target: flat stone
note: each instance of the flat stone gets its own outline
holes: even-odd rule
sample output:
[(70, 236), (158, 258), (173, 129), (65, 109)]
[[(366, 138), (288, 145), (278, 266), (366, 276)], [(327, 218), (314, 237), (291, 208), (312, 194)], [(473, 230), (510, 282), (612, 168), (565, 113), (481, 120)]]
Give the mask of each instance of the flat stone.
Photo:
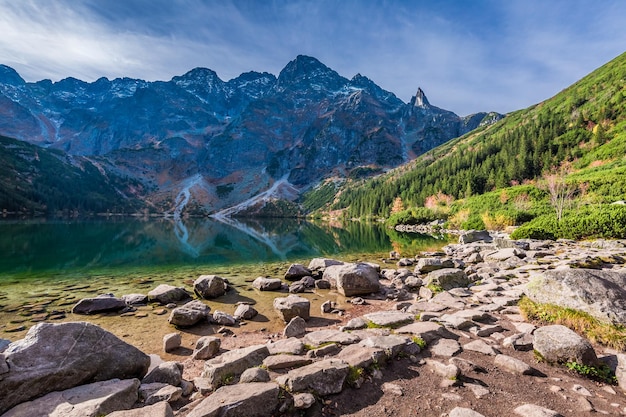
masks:
[(294, 317), (299, 316), (305, 320), (309, 320), (310, 316), (310, 301), (303, 297), (291, 294), (287, 297), (283, 297), (275, 298), (273, 302), (273, 306), (275, 310), (283, 320), (287, 323)]
[(400, 312), (396, 311), (381, 311), (364, 315), (363, 317), (367, 320), (378, 326), (387, 327), (396, 327), (414, 321), (414, 315), (407, 313)]
[(309, 350), (306, 355), (309, 358), (324, 358), (329, 356), (333, 356), (337, 354), (342, 351), (341, 345), (337, 343), (332, 343), (316, 349)]
[(269, 416), (274, 414), (279, 404), (279, 385), (273, 382), (255, 382), (251, 383), (230, 385), (224, 386), (218, 389), (193, 408), (194, 409), (186, 417), (242, 417)]
[(547, 408), (532, 404), (524, 404), (514, 409), (514, 413), (522, 417), (564, 417), (561, 414), (553, 410)]
[(299, 355), (303, 353), (305, 348), (304, 344), (301, 340), (294, 337), (275, 341), (268, 341), (266, 345), (270, 354), (270, 355), (274, 355), (283, 353)]
[(450, 357), (454, 356), (462, 351), (461, 345), (455, 340), (449, 339), (438, 339), (431, 345), (428, 348), (431, 353), (436, 356)]
[(29, 417), (38, 416), (61, 417), (97, 417), (108, 414), (114, 411), (128, 409), (137, 401), (138, 397), (137, 391), (140, 384), (138, 379), (131, 379), (125, 380), (113, 379), (79, 386), (62, 391), (51, 392), (34, 400), (20, 403), (2, 415), (4, 417)]
[(258, 311), (253, 307), (249, 304), (239, 304), (232, 316), (237, 320), (250, 320), (258, 315)]
[(464, 345), (463, 348), (464, 350), (473, 351), (487, 355), (494, 356), (500, 353), (496, 349), (488, 344), (482, 340), (475, 340)]
[(442, 325), (434, 322), (416, 322), (403, 326), (395, 330), (396, 333), (401, 334), (412, 334), (422, 339), (427, 343), (431, 343), (439, 338), (446, 337), (450, 334)]
[(470, 409), (469, 408), (455, 407), (456, 408), (452, 409), (448, 415), (450, 417), (485, 417), (484, 415)]
[(335, 394), (341, 392), (346, 378), (349, 371), (349, 365), (344, 361), (333, 359), (328, 359), (289, 371), (288, 374), (280, 376), (276, 380), (278, 384), (286, 386), (289, 391), (293, 393), (302, 392), (311, 392), (321, 396)]
[(210, 307), (199, 300), (194, 300), (172, 310), (168, 319), (169, 323), (175, 326), (184, 327), (192, 326), (209, 317), (210, 311)]
[(342, 330), (354, 330), (363, 329), (367, 327), (367, 323), (368, 323), (364, 318), (360, 317), (357, 317), (352, 319), (342, 327)]
[(535, 371), (531, 366), (520, 360), (507, 355), (497, 354), (494, 360), (494, 364), (498, 367), (507, 371), (515, 374), (528, 375), (532, 375)]
[(195, 294), (201, 298), (208, 299), (216, 298), (221, 296), (225, 294), (227, 289), (227, 283), (223, 278), (216, 275), (200, 275), (194, 282), (194, 290)]
[(364, 346), (358, 344), (354, 344), (346, 347), (338, 353), (337, 358), (349, 364), (350, 366), (358, 368), (366, 368), (375, 363), (383, 363), (387, 358), (387, 354), (384, 349)]
[(296, 355), (284, 354), (279, 354), (266, 357), (263, 361), (263, 365), (270, 370), (277, 370), (282, 369), (299, 367), (310, 364), (312, 362), (311, 359)]
[(165, 386), (154, 392), (145, 399), (145, 404), (150, 405), (165, 401), (165, 402), (172, 403), (178, 401), (182, 396), (182, 390), (181, 388), (166, 384)]
[(242, 374), (240, 378), (239, 383), (264, 382), (270, 382), (271, 378), (268, 371), (265, 369), (256, 367), (246, 369)]
[(426, 301), (419, 301), (411, 306), (407, 311), (412, 313), (415, 312), (440, 312), (449, 308), (445, 305), (434, 302)]
[(533, 336), (528, 333), (518, 333), (505, 338), (502, 342), (503, 347), (513, 348), (514, 350), (523, 351), (528, 351), (533, 350)]
[(466, 287), (471, 283), (463, 270), (455, 268), (446, 268), (429, 272), (424, 281), (424, 285), (435, 285), (439, 286), (445, 290), (447, 290), (458, 287)]
[(208, 379), (211, 385), (215, 388), (220, 385), (227, 376), (238, 376), (247, 369), (262, 364), (263, 360), (269, 355), (269, 351), (265, 345), (255, 345), (244, 348), (232, 350), (224, 353), (214, 358), (207, 360), (204, 365), (204, 369), (201, 376)]
[(479, 384), (469, 383), (463, 383), (464, 387), (469, 388), (477, 399), (480, 399), (490, 394), (490, 393), (489, 389), (484, 386)]
[(447, 327), (461, 330), (468, 329), (476, 324), (472, 322), (472, 321), (457, 315), (449, 314), (445, 314), (440, 316), (439, 321)]
[(124, 299), (115, 297), (111, 294), (104, 294), (93, 298), (85, 298), (80, 300), (72, 309), (72, 313), (77, 314), (83, 314), (87, 315), (113, 311), (118, 311), (127, 307), (127, 305)]
[(338, 343), (343, 345), (347, 345), (359, 342), (360, 338), (352, 334), (332, 329), (324, 329), (312, 332), (305, 335), (304, 339), (306, 343), (315, 346), (320, 346), (320, 345), (332, 342)]
[(380, 349), (388, 353), (388, 356), (395, 357), (404, 350), (408, 343), (413, 343), (407, 337), (395, 335), (388, 335), (386, 336), (371, 336), (364, 339), (359, 342), (358, 345), (365, 347)]
[(436, 373), (446, 379), (452, 380), (456, 380), (460, 375), (460, 369), (456, 366), (452, 364), (447, 365), (438, 361), (430, 359), (426, 359), (426, 365), (430, 368)]
[(490, 325), (478, 327), (476, 331), (471, 332), (480, 337), (486, 337), (490, 336), (495, 333), (499, 333), (504, 331), (504, 330), (501, 325), (495, 324), (497, 325)]
[(174, 417), (174, 415), (171, 407), (168, 402), (163, 401), (153, 405), (145, 406), (140, 408), (128, 410), (124, 410), (116, 411), (106, 415), (106, 417), (144, 417), (148, 416), (153, 417)]

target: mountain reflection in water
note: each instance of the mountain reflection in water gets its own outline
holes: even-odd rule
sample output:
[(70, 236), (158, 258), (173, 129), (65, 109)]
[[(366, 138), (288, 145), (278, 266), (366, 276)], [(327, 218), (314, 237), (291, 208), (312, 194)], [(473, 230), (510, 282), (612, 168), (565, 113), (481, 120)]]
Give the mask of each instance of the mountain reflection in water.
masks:
[[(123, 268), (160, 267), (168, 268), (183, 265), (217, 265), (221, 266), (288, 261), (323, 256), (342, 256), (359, 253), (384, 253), (397, 248), (396, 233), (377, 223), (349, 222), (339, 227), (291, 219), (184, 219), (162, 218), (145, 220), (115, 219), (79, 221), (45, 220), (0, 222), (0, 278), (10, 276), (43, 275), (48, 272), (71, 272)], [(430, 236), (414, 235), (402, 238), (411, 242), (411, 248), (441, 246), (441, 242)]]

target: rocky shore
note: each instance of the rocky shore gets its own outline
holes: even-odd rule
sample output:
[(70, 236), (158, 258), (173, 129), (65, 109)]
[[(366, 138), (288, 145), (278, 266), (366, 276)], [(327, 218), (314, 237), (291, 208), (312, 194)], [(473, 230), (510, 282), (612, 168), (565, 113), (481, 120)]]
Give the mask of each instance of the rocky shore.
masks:
[[(207, 300), (219, 300), (229, 289), (229, 281), (215, 275), (202, 275), (194, 281), (194, 295), (176, 286), (160, 285), (146, 294), (108, 295), (82, 299), (73, 306), (73, 314), (91, 314), (112, 311), (123, 315), (137, 305), (152, 303), (164, 305), (172, 331), (163, 338), (163, 353), (178, 359), (169, 362), (145, 353), (100, 327), (86, 322), (38, 323), (19, 341), (0, 340), (0, 415), (5, 416), (285, 416), (447, 416), (451, 417), (546, 416), (626, 415), (626, 354), (592, 343), (564, 326), (527, 322), (517, 305), (524, 295), (535, 301), (583, 311), (603, 322), (626, 325), (626, 241), (513, 241), (483, 232), (467, 232), (460, 236), (459, 244), (447, 245), (442, 252), (414, 254), (405, 258), (394, 252), (382, 264), (348, 263), (330, 259), (312, 259), (308, 266), (293, 264), (281, 279), (260, 277), (251, 284), (255, 291), (274, 292), (273, 312), (286, 324), (280, 333), (247, 330), (239, 324), (259, 320), (254, 304), (240, 303), (233, 314), (211, 309)], [(351, 308), (343, 308), (329, 299), (315, 310), (304, 294), (328, 288), (351, 301)], [(575, 363), (580, 368), (609, 368), (616, 374), (616, 384), (584, 378), (562, 364)], [(196, 329), (209, 321), (221, 327), (215, 334), (202, 335)], [(181, 344), (182, 338), (196, 335), (193, 346)]]

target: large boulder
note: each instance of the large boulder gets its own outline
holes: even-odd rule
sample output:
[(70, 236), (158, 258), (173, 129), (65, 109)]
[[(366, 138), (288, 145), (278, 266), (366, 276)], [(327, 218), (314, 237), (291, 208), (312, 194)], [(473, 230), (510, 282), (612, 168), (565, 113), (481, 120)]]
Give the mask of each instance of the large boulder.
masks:
[(459, 244), (465, 244), (477, 242), (481, 241), (486, 242), (490, 242), (493, 240), (491, 236), (488, 231), (484, 230), (479, 231), (473, 230), (466, 231), (459, 236)]
[(289, 391), (293, 393), (302, 392), (312, 392), (318, 395), (323, 396), (341, 392), (350, 368), (349, 364), (341, 360), (333, 359), (327, 359), (299, 368), (289, 371), (287, 374), (279, 376), (276, 380), (280, 385), (286, 386)]
[(9, 369), (0, 380), (0, 414), (15, 405), (46, 394), (53, 391), (61, 391), (87, 383), (115, 379), (142, 378), (147, 372), (150, 362), (149, 356), (110, 333), (95, 325), (83, 322), (69, 322), (57, 324), (40, 323), (32, 327), (23, 339), (10, 344), (3, 354)]
[(281, 318), (287, 323), (295, 317), (299, 316), (305, 320), (309, 320), (310, 316), (310, 301), (306, 298), (295, 295), (290, 295), (287, 297), (274, 298), (273, 306)]
[(210, 307), (198, 300), (193, 300), (182, 306), (174, 308), (170, 314), (168, 322), (174, 326), (183, 327), (193, 326), (202, 320), (206, 320), (210, 313)]
[(184, 367), (181, 363), (173, 361), (169, 361), (161, 363), (152, 369), (142, 380), (142, 384), (159, 383), (168, 384), (174, 386), (180, 386), (182, 379), (182, 375)]
[(139, 381), (135, 379), (122, 380), (114, 379), (106, 381), (102, 381), (76, 387), (62, 391), (51, 392), (37, 399), (19, 404), (1, 416), (6, 417), (30, 417), (37, 416), (60, 417), (100, 417), (119, 410), (126, 410), (132, 407), (138, 398)]
[(308, 269), (313, 272), (323, 272), (327, 267), (337, 265), (342, 265), (345, 263), (342, 261), (326, 258), (313, 258), (308, 265)]
[(240, 375), (248, 368), (261, 365), (265, 357), (269, 356), (269, 349), (264, 345), (254, 345), (245, 348), (237, 349), (226, 352), (214, 358), (210, 359), (205, 362), (202, 377), (207, 379), (207, 383), (216, 388), (223, 384), (225, 378)]
[(165, 284), (160, 284), (154, 289), (147, 293), (148, 301), (155, 301), (160, 303), (164, 305), (181, 301), (187, 300), (191, 298), (190, 294), (182, 287), (176, 287), (171, 285)]
[(583, 311), (604, 322), (626, 325), (626, 273), (607, 270), (583, 269), (555, 269), (535, 274), (526, 286), (524, 292), (532, 300), (539, 303), (554, 304), (563, 307)]
[(251, 382), (251, 383), (223, 386), (194, 407), (187, 417), (246, 417), (269, 416), (273, 415), (278, 407), (279, 403), (279, 386), (273, 382)]
[(291, 264), (286, 272), (284, 276), (285, 279), (291, 281), (295, 281), (312, 274), (311, 270), (303, 265), (299, 264)]
[(93, 298), (86, 298), (82, 299), (72, 307), (72, 313), (77, 314), (84, 314), (86, 315), (114, 311), (118, 311), (127, 307), (126, 301), (124, 299), (116, 297), (111, 294), (103, 294)]
[(282, 285), (282, 281), (278, 278), (274, 278), (258, 277), (252, 282), (252, 286), (257, 289), (261, 291), (276, 291), (281, 289)]
[(432, 284), (440, 287), (445, 290), (449, 290), (453, 288), (464, 287), (468, 286), (471, 283), (466, 274), (463, 270), (455, 268), (445, 268), (430, 272), (426, 277), (424, 284), (427, 286)]
[(363, 263), (352, 264), (334, 265), (328, 266), (324, 271), (323, 278), (329, 281), (332, 287), (336, 287), (339, 293), (345, 296), (365, 295), (378, 292), (380, 290), (379, 275), (378, 271), (372, 265)]
[(533, 348), (548, 362), (553, 363), (557, 363), (578, 362), (576, 363), (592, 366), (596, 366), (598, 362), (596, 354), (592, 346), (589, 342), (567, 327), (560, 325), (542, 326), (534, 331), (533, 338)]
[(209, 299), (216, 298), (224, 295), (228, 287), (227, 282), (222, 278), (218, 276), (214, 275), (202, 275), (194, 281), (194, 291), (200, 298)]

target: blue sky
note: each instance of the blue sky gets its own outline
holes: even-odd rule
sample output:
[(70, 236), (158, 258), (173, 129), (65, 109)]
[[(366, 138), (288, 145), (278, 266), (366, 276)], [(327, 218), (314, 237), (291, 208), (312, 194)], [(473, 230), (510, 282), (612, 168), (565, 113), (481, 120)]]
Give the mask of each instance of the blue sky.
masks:
[(48, 78), (56, 81), (71, 76), (91, 82), (104, 75), (110, 79), (123, 76), (153, 80), (168, 80), (195, 67), (206, 67), (214, 70), (225, 81), (249, 70), (276, 74), (299, 54), (312, 55), (348, 79), (360, 72), (407, 103), (420, 86), (432, 104), (464, 115), (480, 111), (506, 112), (523, 108), (550, 97), (598, 67), (626, 51), (626, 0), (457, 0), (406, 1), (398, 0), (243, 0), (0, 0), (0, 63), (14, 67), (28, 82)]

